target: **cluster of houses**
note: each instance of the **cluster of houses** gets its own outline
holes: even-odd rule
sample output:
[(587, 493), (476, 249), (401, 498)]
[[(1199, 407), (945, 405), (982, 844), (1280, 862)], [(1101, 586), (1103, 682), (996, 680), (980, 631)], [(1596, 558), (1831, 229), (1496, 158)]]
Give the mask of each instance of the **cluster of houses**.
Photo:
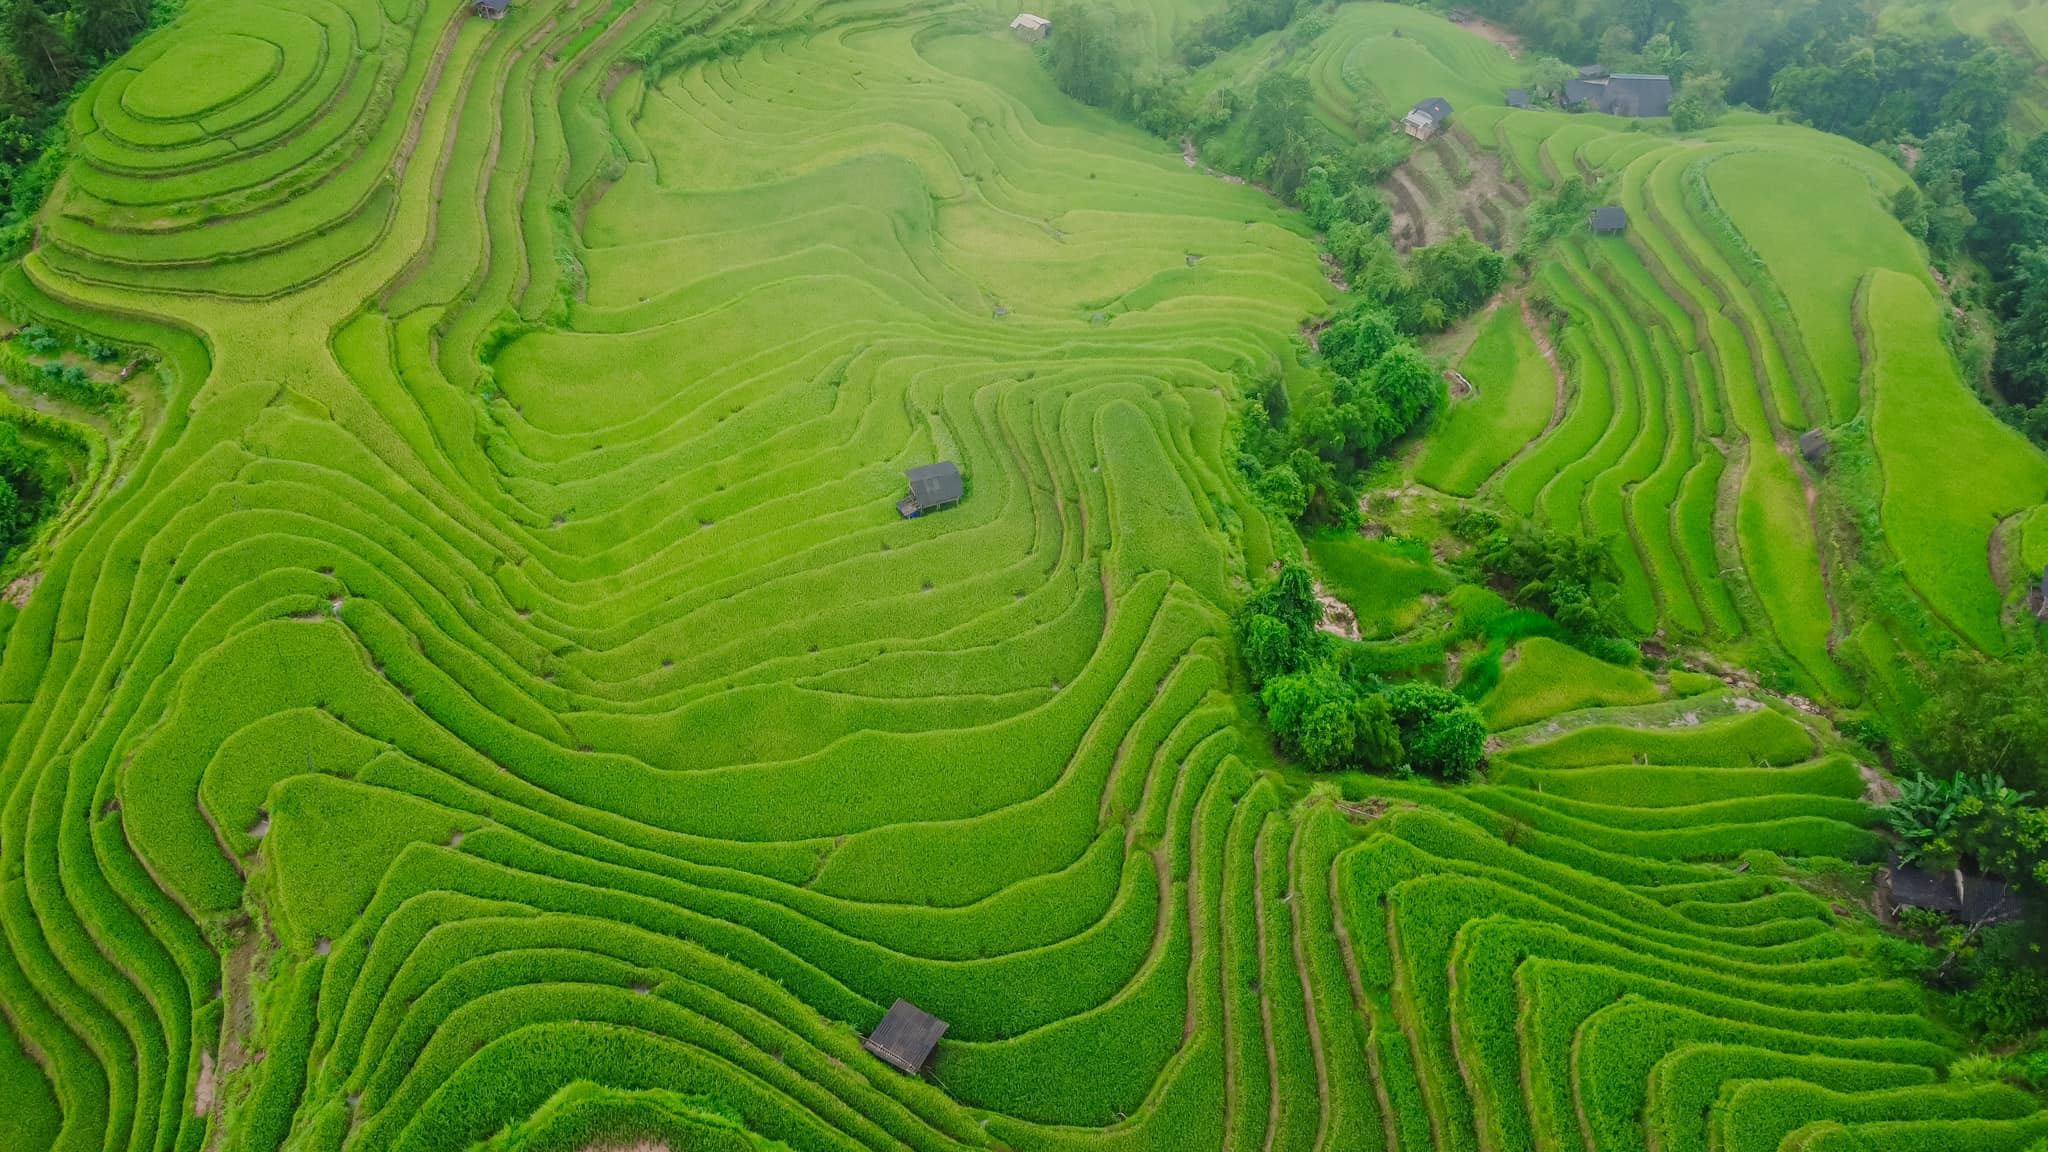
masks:
[[(1669, 116), (1673, 85), (1668, 75), (1613, 73), (1597, 66), (1581, 67), (1578, 77), (1568, 81), (1557, 96), (1559, 106), (1633, 118)], [(1426, 142), (1448, 126), (1453, 107), (1442, 97), (1431, 97), (1416, 103), (1400, 124), (1405, 134)], [(1525, 109), (1533, 107), (1530, 91), (1518, 88), (1505, 90), (1505, 102), (1510, 108)]]

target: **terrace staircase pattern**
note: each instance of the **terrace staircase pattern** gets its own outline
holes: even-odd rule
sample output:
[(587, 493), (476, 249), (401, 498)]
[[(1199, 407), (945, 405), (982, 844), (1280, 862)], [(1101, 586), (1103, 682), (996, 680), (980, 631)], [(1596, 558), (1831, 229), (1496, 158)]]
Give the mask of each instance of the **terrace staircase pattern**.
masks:
[[(1860, 776), (1784, 710), (1725, 698), (1691, 728), (1657, 712), (1578, 708), (1503, 734), (1498, 782), (1458, 792), (1362, 778), (1293, 798), (1245, 761), (1226, 679), (1227, 604), (1288, 539), (1228, 478), (1233, 368), (1292, 361), (1292, 333), (1332, 295), (1310, 245), (1256, 192), (1190, 173), (1172, 152), (1076, 124), (1023, 49), (947, 5), (530, 0), (487, 22), (457, 0), (195, 0), (76, 103), (77, 152), (32, 255), (0, 280), (10, 311), (150, 351), (162, 399), (102, 449), (0, 657), (0, 1144), (66, 1152), (443, 1152), (496, 1135), (657, 1121), (712, 1148), (923, 1149), (2019, 1149), (2048, 1133), (2031, 1097), (1945, 1077), (1958, 1043), (1862, 958), (1827, 903), (1778, 877), (1727, 867), (1739, 851), (1874, 857)], [(1609, 255), (1582, 254), (1551, 276), (1585, 306), (1581, 363), (1667, 364), (1677, 348), (1611, 333), (1632, 291)], [(950, 1022), (926, 1080), (888, 1069), (860, 1041), (899, 996)], [(173, 48), (237, 37), (276, 45), (275, 68), (187, 92)], [(959, 460), (968, 499), (942, 514), (902, 521), (892, 507), (906, 466)], [(1528, 495), (1630, 523), (1629, 487), (1595, 474)], [(1645, 484), (1671, 478), (1656, 437), (1616, 423), (1601, 456)], [(1612, 406), (1662, 430), (1693, 418), (1673, 376)], [(1678, 544), (1642, 561), (1662, 579), (1688, 570)]]

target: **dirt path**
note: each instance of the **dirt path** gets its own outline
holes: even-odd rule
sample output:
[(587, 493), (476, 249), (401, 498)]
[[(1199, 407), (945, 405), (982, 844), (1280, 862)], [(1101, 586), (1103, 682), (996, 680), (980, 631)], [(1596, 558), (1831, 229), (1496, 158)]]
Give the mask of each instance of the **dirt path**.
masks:
[(2002, 596), (2008, 594), (2014, 582), (2013, 562), (2010, 531), (2020, 521), (2032, 513), (2033, 509), (2029, 508), (2009, 515), (1997, 521), (1989, 537), (1987, 547), (1987, 562), (1992, 581)]
[(1484, 39), (1501, 46), (1511, 58), (1520, 58), (1522, 47), (1518, 35), (1497, 24), (1480, 17), (1474, 16), (1458, 22), (1462, 28)]
[(1569, 384), (1548, 331), (1535, 314), (1527, 296), (1523, 294), (1517, 302), (1524, 325), (1550, 370), (1555, 387), (1553, 411), (1539, 439), (1550, 434), (1562, 420), (1567, 410)]

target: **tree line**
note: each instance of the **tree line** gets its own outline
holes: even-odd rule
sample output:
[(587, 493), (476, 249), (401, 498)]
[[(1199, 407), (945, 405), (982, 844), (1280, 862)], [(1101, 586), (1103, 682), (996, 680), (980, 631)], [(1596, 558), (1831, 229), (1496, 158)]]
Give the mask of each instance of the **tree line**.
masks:
[(62, 111), (70, 99), (105, 63), (125, 51), (139, 33), (171, 16), (177, 0), (160, 0), (157, 8), (148, 0), (8, 0), (4, 15), (5, 51), (0, 53), (0, 243), (7, 255), (18, 252), (26, 243), (32, 218), (62, 168), (65, 157)]

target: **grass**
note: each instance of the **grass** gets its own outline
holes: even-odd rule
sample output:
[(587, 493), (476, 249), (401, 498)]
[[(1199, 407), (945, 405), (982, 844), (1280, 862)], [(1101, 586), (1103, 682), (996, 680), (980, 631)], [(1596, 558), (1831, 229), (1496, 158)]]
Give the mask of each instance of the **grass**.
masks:
[(1591, 707), (1635, 705), (1653, 702), (1662, 696), (1653, 681), (1637, 671), (1603, 663), (1557, 641), (1538, 636), (1521, 642), (1512, 651), (1514, 658), (1497, 686), (1479, 703), (1490, 727), (1497, 730), (1519, 727), (1562, 712)]
[(1380, 639), (1409, 630), (1428, 609), (1424, 598), (1447, 592), (1452, 582), (1437, 570), (1425, 549), (1395, 541), (1366, 539), (1352, 534), (1310, 537), (1307, 546), (1326, 588), (1353, 610), (1363, 636)]
[[(1772, 1129), (1774, 1117), (1850, 1126), (1942, 1076), (1957, 1044), (1814, 895), (1732, 864), (1746, 850), (1868, 861), (1878, 850), (1852, 761), (1789, 713), (1674, 672), (1669, 683), (1529, 639), (1485, 703), (1501, 741), (1490, 781), (1455, 791), (1388, 777), (1304, 781), (1243, 718), (1228, 617), (1242, 590), (1300, 544), (1242, 489), (1231, 443), (1238, 382), (1272, 369), (1302, 388), (1301, 325), (1338, 302), (1299, 219), (1256, 191), (1190, 170), (1172, 145), (1062, 97), (1001, 21), (947, 8), (523, 3), (488, 23), (454, 0), (261, 6), (196, 0), (78, 99), (73, 154), (33, 253), (0, 277), (5, 312), (148, 353), (132, 411), (110, 422), (7, 630), (0, 670), (0, 855), (0, 1144), (18, 1148), (340, 1152), (583, 1147), (647, 1132), (724, 1147), (1136, 1150), (1242, 1146), (1539, 1149), (1579, 1141), (1576, 1099), (1605, 1148)], [(1392, 107), (1445, 93), (1477, 140), (1522, 162), (1626, 167), (1643, 232), (1542, 258), (1537, 286), (1562, 307), (1571, 407), (1545, 438), (1555, 387), (1517, 308), (1498, 308), (1461, 365), (1478, 387), (1423, 447), (1427, 475), (1579, 531), (1608, 531), (1638, 566), (1628, 603), (1642, 627), (1827, 658), (1818, 547), (1771, 423), (1804, 386), (1771, 297), (1741, 277), (1720, 223), (1682, 180), (1712, 154), (1816, 147), (1812, 133), (1752, 125), (1703, 143), (1495, 104), (1520, 71), (1499, 48), (1415, 8), (1347, 4), (1299, 60), (1333, 126), (1369, 92)], [(1359, 665), (1445, 666), (1444, 640), (1416, 627), (1435, 596), (1475, 619), (1505, 603), (1448, 577), (1425, 542), (1337, 535), (1307, 541), (1321, 578), (1377, 640)], [(949, 1021), (928, 1078), (897, 1075), (860, 1043), (899, 996)], [(895, 514), (907, 467), (959, 462), (967, 499), (915, 521)], [(1908, 1123), (2026, 1131), (2007, 1097), (1947, 1092)], [(664, 22), (701, 20), (733, 50), (641, 71)], [(1218, 4), (1151, 2), (1122, 13), (1161, 52)], [(1204, 77), (1250, 76), (1277, 46), (1263, 40)], [(1761, 1079), (1814, 1085), (1740, 1097), (1721, 1085)]]
[(1474, 394), (1454, 403), (1431, 434), (1414, 474), (1419, 481), (1452, 495), (1471, 496), (1511, 458), (1546, 429), (1554, 406), (1556, 385), (1517, 308), (1511, 300), (1498, 307), (1483, 322), (1478, 335), (1456, 367), (1473, 384)]
[[(1873, 387), (1877, 397), (1871, 432), (1885, 476), (1883, 511), (1884, 530), (1905, 567), (1907, 578), (1940, 616), (1981, 649), (2002, 648), (1998, 618), (2001, 597), (1990, 576), (1987, 556), (1992, 527), (2002, 516), (2039, 504), (2048, 493), (2048, 460), (2017, 433), (1996, 421), (1961, 384), (1941, 337), (1938, 305), (1920, 284), (1906, 276), (1879, 271), (1870, 275), (1863, 317), (1872, 344)], [(1967, 470), (1948, 466), (1952, 461), (1969, 461)]]

